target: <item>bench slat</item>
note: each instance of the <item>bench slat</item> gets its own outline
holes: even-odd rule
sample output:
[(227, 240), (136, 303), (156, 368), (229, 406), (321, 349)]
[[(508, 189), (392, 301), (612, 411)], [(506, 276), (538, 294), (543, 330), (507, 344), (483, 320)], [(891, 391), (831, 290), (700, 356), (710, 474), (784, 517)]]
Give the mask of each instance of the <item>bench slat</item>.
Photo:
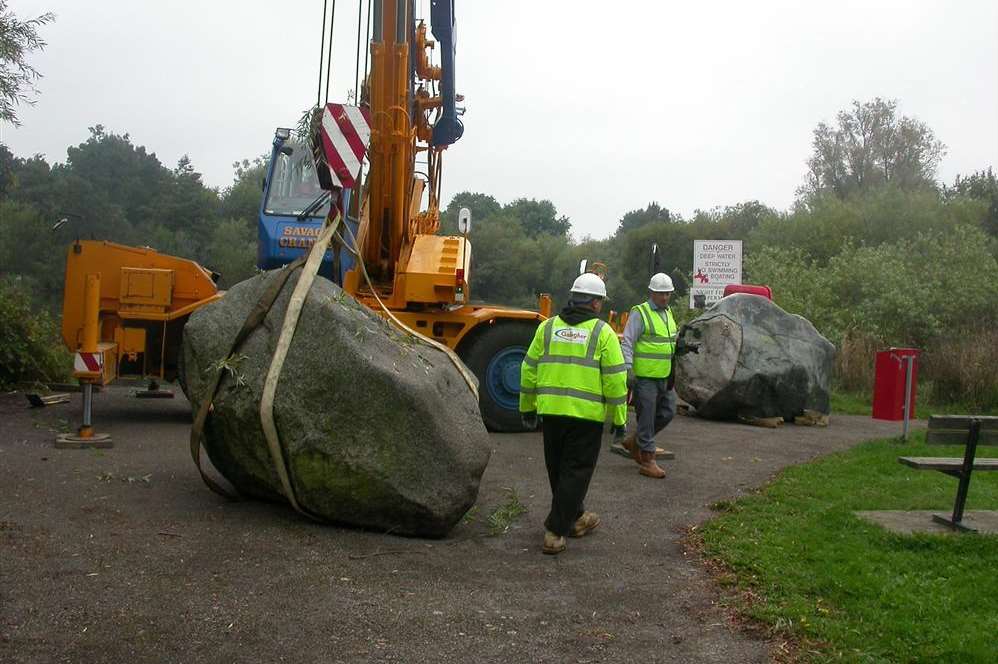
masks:
[[(951, 445), (965, 445), (968, 441), (968, 431), (946, 430), (929, 430), (926, 435), (926, 444)], [(985, 431), (982, 429), (979, 436), (978, 445), (998, 445), (998, 431)]]
[[(960, 470), (963, 466), (963, 458), (925, 457), (899, 457), (898, 461), (903, 464), (918, 469), (924, 469), (945, 471)], [(974, 460), (973, 467), (973, 471), (998, 471), (998, 458), (978, 458)]]
[(998, 431), (998, 416), (979, 416), (957, 415), (931, 415), (929, 419), (928, 426), (929, 430), (939, 429), (963, 431), (968, 432), (972, 418), (981, 420), (981, 431)]

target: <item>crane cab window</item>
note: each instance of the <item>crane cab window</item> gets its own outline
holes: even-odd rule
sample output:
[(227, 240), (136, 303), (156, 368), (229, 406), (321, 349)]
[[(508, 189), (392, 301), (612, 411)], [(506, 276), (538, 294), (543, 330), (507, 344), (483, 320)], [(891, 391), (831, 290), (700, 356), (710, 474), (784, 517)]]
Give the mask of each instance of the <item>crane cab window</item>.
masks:
[[(288, 140), (277, 153), (264, 212), (271, 215), (291, 216), (300, 214), (323, 193), (318, 181), (311, 153), (307, 146), (294, 140)], [(320, 207), (311, 212), (310, 216), (325, 217), (329, 210), (328, 201)]]

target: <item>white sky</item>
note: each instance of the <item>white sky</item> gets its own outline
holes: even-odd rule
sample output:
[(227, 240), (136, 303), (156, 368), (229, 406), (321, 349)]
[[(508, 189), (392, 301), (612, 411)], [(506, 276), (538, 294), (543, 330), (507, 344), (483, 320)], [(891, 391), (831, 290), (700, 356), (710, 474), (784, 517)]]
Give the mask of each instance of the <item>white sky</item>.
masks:
[[(998, 3), (993, 0), (785, 2), (635, 2), (458, 0), (457, 90), (466, 96), (465, 135), (444, 157), (444, 201), (460, 190), (482, 191), (504, 202), (520, 196), (548, 198), (573, 221), (575, 235), (607, 236), (624, 213), (654, 200), (680, 213), (755, 199), (781, 209), (788, 207), (803, 175), (813, 127), (857, 99), (898, 98), (901, 112), (924, 120), (949, 148), (940, 170), (942, 180), (998, 164)], [(41, 153), (51, 161), (64, 161), (66, 147), (86, 140), (88, 127), (99, 123), (116, 132), (127, 132), (171, 168), (185, 151), (210, 185), (223, 187), (232, 182), (232, 161), (267, 153), (275, 126), (291, 126), (315, 99), (321, 0), (160, 0), (156, 3), (132, 0), (14, 0), (11, 7), (21, 18), (53, 10), (59, 19), (42, 30), (49, 47), (31, 60), (44, 75), (38, 105), (19, 109), (23, 127), (0, 126), (3, 141), (19, 156)], [(342, 101), (353, 84), (357, 0), (338, 0), (332, 100)], [(428, 14), (429, 0), (416, 0)]]

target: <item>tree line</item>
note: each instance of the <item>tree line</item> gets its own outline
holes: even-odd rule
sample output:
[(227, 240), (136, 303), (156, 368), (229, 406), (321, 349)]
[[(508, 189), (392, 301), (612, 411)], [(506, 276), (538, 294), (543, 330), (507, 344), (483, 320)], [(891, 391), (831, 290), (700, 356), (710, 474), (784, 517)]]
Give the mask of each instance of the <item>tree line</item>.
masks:
[[(936, 181), (936, 168), (946, 148), (925, 124), (898, 113), (896, 101), (876, 99), (840, 111), (832, 124), (818, 124), (794, 206), (783, 212), (754, 200), (681, 215), (658, 201), (623, 214), (607, 238), (573, 237), (571, 221), (551, 201), (522, 198), (502, 203), (484, 191), (455, 194), (441, 216), (441, 233), (457, 233), (457, 210), (468, 206), (473, 216), (472, 298), (501, 304), (532, 306), (541, 291), (563, 300), (582, 258), (607, 264), (611, 309), (624, 310), (644, 299), (653, 243), (658, 246), (662, 267), (677, 282), (676, 312), (681, 320), (690, 316), (683, 299), (692, 266), (694, 239), (736, 239), (744, 241), (744, 281), (771, 285), (779, 304), (808, 318), (840, 347), (912, 344), (931, 349), (929, 359), (968, 350), (949, 347), (955, 340), (998, 324), (998, 183), (990, 167), (944, 184)], [(0, 280), (28, 294), (36, 309), (59, 310), (65, 250), (77, 236), (146, 246), (196, 261), (219, 273), (224, 288), (255, 273), (257, 216), (266, 164), (263, 158), (237, 162), (232, 184), (219, 190), (207, 186), (186, 155), (172, 169), (129, 137), (96, 125), (83, 143), (68, 148), (64, 163), (50, 163), (40, 156), (17, 156), (0, 143)], [(865, 373), (852, 381), (861, 387), (870, 380)], [(56, 220), (68, 220), (54, 231)]]

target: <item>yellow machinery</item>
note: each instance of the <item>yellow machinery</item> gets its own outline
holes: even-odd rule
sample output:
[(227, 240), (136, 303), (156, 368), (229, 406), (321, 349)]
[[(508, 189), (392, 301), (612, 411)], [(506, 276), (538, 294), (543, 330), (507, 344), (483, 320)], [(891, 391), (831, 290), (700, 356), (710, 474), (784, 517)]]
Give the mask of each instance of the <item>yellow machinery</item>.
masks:
[[(327, 274), (353, 296), (381, 314), (378, 298), (409, 328), (453, 348), (479, 379), (482, 417), (492, 431), (522, 430), (518, 411), (520, 366), (538, 323), (550, 314), (550, 298), (541, 295), (538, 312), (470, 303), (471, 260), (470, 215), (462, 215), (462, 236), (438, 236), (441, 163), (444, 150), (462, 136), (454, 84), (454, 0), (430, 0), (433, 41), (428, 40), (426, 24), (415, 19), (413, 0), (372, 0), (371, 70), (361, 88), (360, 103), (370, 116), (369, 166), (355, 188), (336, 203), (348, 211), (346, 245), (357, 250), (370, 277), (370, 287), (350, 249), (340, 248), (342, 269)], [(63, 340), (77, 356), (76, 376), (84, 386), (84, 430), (90, 431), (91, 388), (125, 375), (171, 380), (176, 376), (183, 324), (194, 310), (221, 297), (208, 270), (191, 261), (109, 242), (76, 242), (68, 253), (64, 297)], [(261, 203), (258, 266), (267, 270), (290, 262), (312, 245), (326, 214), (314, 193), (319, 192), (318, 169), (309, 150), (291, 140), (289, 130), (277, 130)], [(440, 45), (441, 66), (432, 66), (428, 52)]]
[[(414, 18), (414, 3), (407, 0), (374, 0), (374, 25), (370, 48), (371, 72), (361, 92), (361, 102), (369, 102), (372, 122), (369, 175), (361, 190), (358, 241), (360, 251), (380, 298), (404, 324), (455, 349), (480, 381), (480, 404), (484, 422), (493, 430), (508, 431), (521, 429), (518, 410), (520, 366), (537, 324), (545, 316), (535, 312), (467, 304), (471, 294), (471, 244), (465, 236), (438, 237), (441, 164), (444, 151), (464, 133), (456, 106), (455, 71), (454, 9), (452, 0), (431, 1), (432, 32), (437, 42), (428, 41), (426, 24)], [(373, 307), (372, 297), (357, 267), (344, 275), (343, 288)], [(439, 45), (440, 67), (430, 65), (429, 51)], [(549, 300), (539, 305), (549, 315)], [(417, 161), (426, 168), (417, 174)]]
[[(438, 236), (442, 160), (445, 150), (463, 135), (454, 83), (454, 0), (430, 0), (433, 41), (428, 40), (426, 23), (416, 19), (412, 0), (372, 0), (371, 69), (361, 86), (360, 103), (370, 121), (369, 166), (354, 188), (332, 203), (347, 211), (348, 232), (343, 242), (359, 256), (358, 261), (341, 249), (343, 270), (333, 270), (332, 278), (357, 299), (382, 314), (379, 299), (394, 316), (411, 329), (453, 348), (480, 380), (480, 405), (484, 423), (494, 431), (522, 430), (518, 410), (520, 365), (538, 323), (550, 314), (550, 298), (542, 296), (537, 311), (471, 304), (471, 243), (467, 235), (471, 214), (462, 210), (462, 236)], [(286, 235), (317, 235), (324, 214), (307, 215), (318, 206), (298, 204), (305, 214), (294, 214), (293, 198), (282, 199), (274, 192), (289, 192), (311, 181), (323, 182), (323, 169), (333, 169), (332, 157), (317, 148), (317, 162), (309, 164), (313, 152), (290, 140), (289, 130), (277, 130), (260, 214), (260, 238), (277, 238), (271, 253), (262, 243), (259, 267), (266, 268), (286, 263), (304, 252), (307, 241), (293, 251), (279, 241)], [(318, 107), (312, 117), (313, 146), (344, 144), (344, 135), (330, 137), (320, 118), (325, 108)], [(429, 53), (438, 48), (441, 65), (432, 66)]]
[(61, 442), (73, 446), (107, 438), (93, 433), (91, 418), (93, 387), (107, 384), (120, 376), (152, 379), (154, 386), (158, 380), (174, 380), (177, 374), (182, 328), (188, 317), (195, 309), (221, 297), (210, 272), (192, 261), (161, 254), (150, 248), (136, 248), (104, 241), (76, 241), (67, 254), (63, 303), (62, 336), (66, 347), (74, 353), (74, 374), (83, 388), (83, 424), (75, 436), (63, 436)]

